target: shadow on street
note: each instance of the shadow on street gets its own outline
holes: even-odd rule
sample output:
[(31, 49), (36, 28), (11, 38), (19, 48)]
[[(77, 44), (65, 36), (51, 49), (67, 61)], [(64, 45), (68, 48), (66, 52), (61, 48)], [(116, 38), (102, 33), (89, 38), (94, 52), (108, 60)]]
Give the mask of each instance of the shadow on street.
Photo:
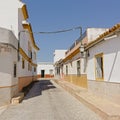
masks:
[[(39, 81), (34, 81), (29, 87), (29, 88), (25, 94), (24, 100), (34, 97), (41, 95), (42, 95), (42, 91), (50, 89), (52, 89), (56, 88), (51, 82), (50, 80), (41, 80)], [(25, 90), (26, 89), (28, 88), (24, 88), (24, 92)]]

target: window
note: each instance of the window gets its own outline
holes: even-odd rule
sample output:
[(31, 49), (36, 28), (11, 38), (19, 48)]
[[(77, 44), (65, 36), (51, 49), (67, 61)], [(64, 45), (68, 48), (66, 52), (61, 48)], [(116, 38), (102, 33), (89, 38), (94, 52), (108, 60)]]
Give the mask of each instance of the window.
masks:
[(57, 67), (57, 75), (60, 75), (60, 67)]
[(29, 40), (28, 43), (28, 54), (29, 58), (33, 59), (32, 58), (32, 50)]
[(100, 54), (96, 55), (95, 56), (95, 70), (96, 80), (103, 80), (104, 76), (104, 75), (103, 71), (104, 73), (103, 68), (103, 53)]
[(34, 52), (34, 58), (36, 61), (36, 52)]
[(30, 57), (32, 60), (32, 51), (30, 51)]
[(68, 66), (66, 64), (66, 75), (68, 75)]
[(17, 66), (15, 62), (14, 64), (14, 77), (16, 77), (17, 70)]
[(32, 71), (32, 67), (30, 63), (28, 63), (28, 71)]
[(36, 67), (34, 67), (34, 72), (36, 72)]
[(77, 75), (80, 75), (80, 61), (81, 60), (77, 61)]
[(25, 66), (25, 61), (23, 57), (22, 59), (22, 67), (24, 70)]
[(50, 69), (49, 72), (50, 75), (53, 75), (53, 69)]

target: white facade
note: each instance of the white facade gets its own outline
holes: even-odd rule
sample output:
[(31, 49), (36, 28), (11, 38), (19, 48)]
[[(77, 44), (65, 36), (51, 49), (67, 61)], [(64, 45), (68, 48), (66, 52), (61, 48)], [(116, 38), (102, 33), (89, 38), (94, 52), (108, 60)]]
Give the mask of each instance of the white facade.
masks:
[(60, 60), (60, 59), (64, 59), (65, 55), (65, 52), (68, 50), (55, 50), (54, 55), (54, 63)]
[[(55, 75), (54, 74), (54, 67), (53, 63), (47, 62), (39, 62), (37, 68), (37, 75), (38, 75), (42, 76), (40, 75), (44, 74), (43, 77), (47, 77)], [(44, 71), (44, 73), (41, 72)]]
[(90, 44), (88, 44), (87, 49), (88, 52), (89, 50), (89, 55), (87, 58), (87, 72), (88, 86), (88, 90), (93, 92), (95, 94), (100, 96), (98, 97), (106, 98), (116, 103), (120, 104), (119, 99), (120, 101), (120, 71), (119, 73), (120, 69), (120, 24), (118, 24), (109, 29), (108, 31), (104, 33)]
[(20, 91), (21, 91), (24, 86), (25, 86), (32, 82), (31, 81), (35, 79), (36, 73), (36, 66), (37, 68), (36, 59), (36, 53), (39, 49), (36, 45), (34, 39), (32, 31), (32, 27), (31, 27), (30, 23), (27, 22), (28, 16), (27, 9), (25, 4), (19, 0), (13, 0), (11, 1), (7, 0), (3, 0), (1, 1), (0, 2), (0, 49), (0, 99), (0, 106), (5, 104), (9, 104), (12, 98), (13, 97)]
[(6, 0), (2, 0), (0, 3), (0, 27), (8, 29), (13, 31), (16, 37), (18, 37), (18, 17), (19, 19), (18, 12), (18, 8), (22, 8), (23, 4), (23, 3), (18, 0), (14, 0), (10, 1)]
[(87, 31), (87, 37), (88, 43), (94, 40), (98, 37), (100, 36), (98, 35), (100, 35), (109, 29), (101, 28), (87, 28), (86, 33)]
[(117, 37), (108, 39), (109, 40), (104, 41), (89, 49), (90, 56), (88, 58), (87, 76), (89, 80), (96, 80), (95, 75), (95, 55), (100, 54), (98, 53), (103, 53), (103, 65), (104, 77), (104, 81), (113, 82), (115, 82), (120, 83), (120, 73), (119, 75), (120, 67), (120, 61), (119, 63), (120, 59), (120, 35), (117, 35)]

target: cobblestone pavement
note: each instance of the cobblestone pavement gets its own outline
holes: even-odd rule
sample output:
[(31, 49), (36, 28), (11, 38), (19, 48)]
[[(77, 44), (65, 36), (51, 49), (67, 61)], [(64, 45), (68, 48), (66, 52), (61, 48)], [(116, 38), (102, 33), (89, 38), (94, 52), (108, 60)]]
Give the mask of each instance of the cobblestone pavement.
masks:
[(0, 120), (101, 120), (101, 118), (85, 106), (72, 96), (61, 88), (61, 87), (49, 80), (44, 80), (36, 82), (32, 88), (26, 96), (21, 104), (15, 105), (10, 105), (0, 116)]

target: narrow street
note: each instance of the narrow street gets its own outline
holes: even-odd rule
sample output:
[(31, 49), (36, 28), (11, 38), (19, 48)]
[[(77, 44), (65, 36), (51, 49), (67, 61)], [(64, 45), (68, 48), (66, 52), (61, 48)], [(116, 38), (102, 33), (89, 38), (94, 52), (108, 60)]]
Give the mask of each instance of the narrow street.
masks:
[(10, 105), (0, 116), (0, 120), (101, 120), (101, 118), (85, 106), (72, 96), (55, 83), (51, 80), (41, 80), (37, 82), (36, 81), (34, 85), (21, 103), (17, 105)]

